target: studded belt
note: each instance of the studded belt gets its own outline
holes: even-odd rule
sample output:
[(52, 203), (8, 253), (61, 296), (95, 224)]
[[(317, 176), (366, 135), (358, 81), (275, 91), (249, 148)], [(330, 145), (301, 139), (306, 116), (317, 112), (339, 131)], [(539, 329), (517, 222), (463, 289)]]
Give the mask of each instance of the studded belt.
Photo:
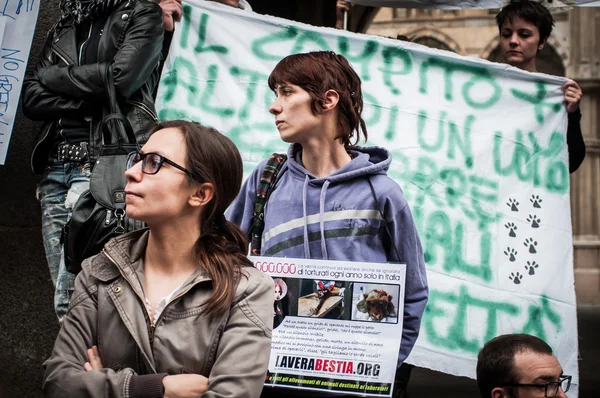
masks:
[(77, 144), (73, 144), (63, 143), (58, 145), (55, 153), (58, 160), (68, 162), (83, 162), (89, 160), (88, 155), (88, 142), (81, 142)]

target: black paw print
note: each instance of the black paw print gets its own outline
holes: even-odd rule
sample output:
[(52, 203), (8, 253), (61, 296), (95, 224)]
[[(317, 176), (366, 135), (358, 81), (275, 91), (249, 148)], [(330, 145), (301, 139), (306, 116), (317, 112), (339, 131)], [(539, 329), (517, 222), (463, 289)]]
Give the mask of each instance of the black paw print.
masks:
[(525, 265), (525, 269), (528, 270), (529, 275), (535, 275), (535, 268), (536, 270), (539, 266), (535, 261), (529, 262), (531, 261), (527, 261), (527, 265)]
[(513, 262), (517, 260), (516, 259), (517, 251), (509, 247), (507, 247), (507, 250), (503, 253), (509, 257), (509, 261)]
[(527, 221), (531, 223), (531, 227), (534, 228), (539, 228), (541, 220), (535, 215), (530, 215), (527, 217)]
[(517, 230), (517, 226), (513, 223), (512, 222), (508, 222), (505, 226), (508, 230), (509, 228), (509, 236), (512, 237), (516, 237), (515, 229), (516, 230)]
[(532, 253), (537, 253), (535, 246), (537, 246), (537, 241), (534, 241), (533, 238), (526, 238), (524, 242), (524, 246), (529, 247), (529, 252)]
[(515, 275), (515, 273), (511, 273), (511, 274), (509, 277), (509, 279), (513, 281), (516, 284), (520, 284), (522, 279), (523, 275), (521, 275), (518, 271)]
[(542, 200), (539, 196), (540, 195), (532, 195), (531, 199), (530, 197), (530, 202), (532, 202), (534, 208), (541, 208), (541, 204)]
[(516, 212), (518, 212), (518, 208), (519, 202), (514, 199), (510, 198), (506, 204), (510, 207), (511, 211)]

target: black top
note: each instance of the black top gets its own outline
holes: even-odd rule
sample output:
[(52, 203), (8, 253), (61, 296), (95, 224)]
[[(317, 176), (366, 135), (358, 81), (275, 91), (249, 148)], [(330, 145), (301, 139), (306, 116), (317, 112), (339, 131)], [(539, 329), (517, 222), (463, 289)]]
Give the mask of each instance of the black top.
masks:
[[(78, 54), (78, 65), (92, 64), (98, 62), (97, 55), (100, 40), (106, 20), (106, 16), (100, 16), (95, 19), (90, 21), (83, 21), (79, 24), (75, 26)], [(91, 115), (81, 115), (81, 117), (73, 118), (60, 118), (55, 129), (55, 140), (57, 144), (63, 142), (75, 143), (89, 140), (91, 124), (90, 119)], [(86, 122), (86, 116), (88, 117)]]
[(567, 142), (569, 157), (569, 170), (571, 174), (576, 171), (584, 160), (586, 153), (586, 148), (581, 129), (580, 123), (581, 117), (581, 113), (578, 108), (577, 110), (568, 114)]

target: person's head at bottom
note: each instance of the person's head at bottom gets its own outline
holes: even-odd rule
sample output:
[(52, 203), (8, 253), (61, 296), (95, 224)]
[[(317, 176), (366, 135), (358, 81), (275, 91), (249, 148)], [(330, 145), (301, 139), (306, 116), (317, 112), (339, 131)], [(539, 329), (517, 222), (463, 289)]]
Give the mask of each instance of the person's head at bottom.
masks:
[(482, 398), (536, 398), (555, 397), (564, 398), (570, 386), (571, 376), (564, 375), (561, 365), (553, 354), (551, 347), (540, 338), (525, 334), (508, 334), (496, 337), (486, 343), (479, 353), (477, 364), (477, 382)]

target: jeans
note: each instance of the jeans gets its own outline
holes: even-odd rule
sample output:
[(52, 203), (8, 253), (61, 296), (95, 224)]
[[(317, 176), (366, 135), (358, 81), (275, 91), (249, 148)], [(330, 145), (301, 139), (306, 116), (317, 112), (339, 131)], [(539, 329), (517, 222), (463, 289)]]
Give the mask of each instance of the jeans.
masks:
[(44, 247), (52, 281), (55, 288), (54, 305), (56, 314), (60, 323), (67, 312), (70, 297), (74, 289), (75, 275), (67, 271), (64, 259), (63, 246), (61, 242), (62, 231), (71, 216), (73, 207), (81, 194), (88, 189), (91, 172), (89, 163), (83, 164), (76, 162), (65, 162), (57, 160), (51, 160), (38, 187), (37, 195), (41, 205), (42, 215), (42, 233)]

